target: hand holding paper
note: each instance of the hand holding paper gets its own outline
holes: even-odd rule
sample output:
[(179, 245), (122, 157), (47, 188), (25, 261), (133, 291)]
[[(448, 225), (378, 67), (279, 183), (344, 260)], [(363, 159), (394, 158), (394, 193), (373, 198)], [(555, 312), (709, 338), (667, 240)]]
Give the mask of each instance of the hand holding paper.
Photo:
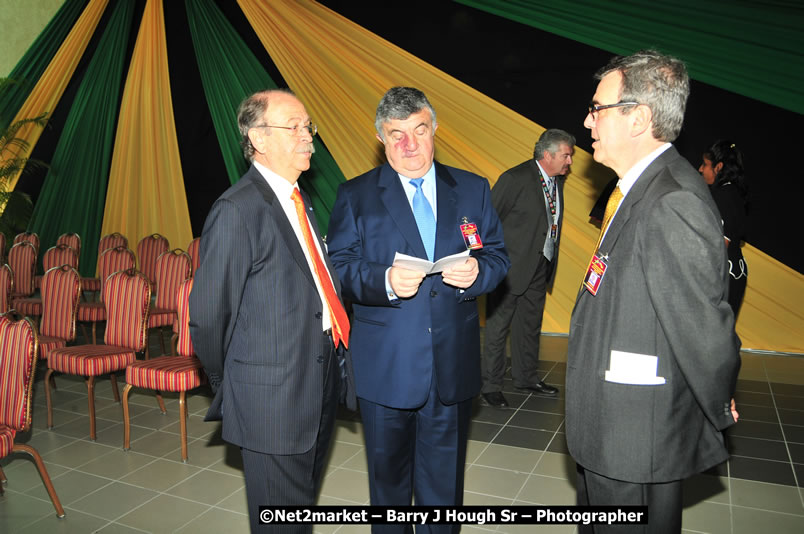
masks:
[(393, 266), (412, 270), (427, 274), (433, 274), (441, 272), (450, 266), (464, 264), (469, 255), (470, 251), (465, 249), (465, 251), (442, 258), (434, 263), (424, 259), (407, 255), (397, 252), (394, 257)]
[(473, 257), (468, 257), (464, 263), (460, 264), (453, 264), (442, 271), (443, 283), (462, 289), (469, 288), (475, 281), (479, 273), (479, 269), (477, 259)]

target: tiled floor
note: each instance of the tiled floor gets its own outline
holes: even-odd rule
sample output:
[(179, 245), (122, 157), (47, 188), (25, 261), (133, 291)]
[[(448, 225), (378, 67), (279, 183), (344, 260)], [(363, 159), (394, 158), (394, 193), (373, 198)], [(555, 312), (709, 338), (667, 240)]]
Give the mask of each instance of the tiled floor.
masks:
[[(122, 450), (122, 407), (114, 402), (108, 379), (97, 385), (98, 441), (90, 442), (85, 385), (74, 378), (58, 376), (55, 397), (54, 430), (47, 431), (41, 366), (34, 399), (33, 430), (18, 440), (35, 446), (43, 457), (68, 516), (58, 520), (33, 464), (25, 455), (13, 454), (0, 462), (8, 478), (5, 496), (0, 497), (0, 533), (77, 533), (190, 532), (197, 533), (248, 532), (240, 451), (220, 440), (220, 425), (201, 421), (210, 399), (202, 390), (189, 397), (189, 462), (181, 463), (177, 398), (167, 399), (168, 415), (162, 415), (150, 393), (132, 392), (132, 448), (127, 453)], [(797, 534), (804, 531), (804, 358), (744, 354), (737, 397), (741, 420), (728, 434), (733, 459), (709, 473), (697, 476), (685, 482), (684, 532)], [(513, 408), (501, 411), (477, 403), (468, 446), (465, 499), (467, 505), (574, 504), (574, 462), (566, 453), (563, 430), (563, 399), (543, 399), (509, 390), (505, 392)], [(368, 491), (361, 425), (357, 417), (347, 415), (339, 421), (320, 500), (321, 504), (368, 504)], [(542, 355), (546, 381), (563, 389), (567, 339), (560, 337), (544, 337)], [(573, 526), (464, 526), (463, 532), (575, 532)], [(370, 528), (353, 526), (319, 526), (317, 533), (368, 533)]]

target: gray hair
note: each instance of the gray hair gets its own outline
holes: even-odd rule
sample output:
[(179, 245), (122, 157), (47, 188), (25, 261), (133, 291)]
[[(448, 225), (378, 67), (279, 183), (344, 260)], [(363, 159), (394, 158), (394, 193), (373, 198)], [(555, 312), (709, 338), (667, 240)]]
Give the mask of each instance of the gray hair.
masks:
[(248, 136), (249, 130), (259, 125), (263, 120), (264, 115), (268, 108), (271, 95), (279, 93), (295, 96), (290, 90), (284, 89), (275, 89), (256, 92), (244, 99), (239, 106), (237, 116), (238, 126), (241, 136), (240, 144), (243, 150), (244, 157), (249, 161), (253, 161), (255, 150)]
[[(608, 74), (617, 71), (622, 75), (620, 101), (633, 101), (649, 106), (653, 115), (653, 124), (652, 135), (657, 141), (672, 142), (679, 135), (683, 122), (687, 99), (689, 95), (689, 79), (685, 64), (680, 60), (653, 50), (641, 50), (629, 56), (616, 56), (604, 67), (596, 73), (595, 77), (599, 80)], [(623, 115), (634, 108), (624, 107), (619, 110)]]
[(571, 134), (563, 130), (552, 128), (544, 131), (534, 146), (534, 159), (538, 161), (542, 159), (545, 151), (554, 154), (560, 149), (561, 144), (566, 144), (570, 149), (575, 145), (576, 141), (575, 137)]
[(411, 115), (427, 109), (430, 113), (434, 128), (436, 124), (436, 112), (423, 92), (415, 88), (409, 87), (393, 87), (386, 92), (380, 101), (377, 108), (375, 118), (375, 127), (378, 134), (383, 141), (385, 140), (382, 128), (383, 124), (392, 120), (405, 120)]

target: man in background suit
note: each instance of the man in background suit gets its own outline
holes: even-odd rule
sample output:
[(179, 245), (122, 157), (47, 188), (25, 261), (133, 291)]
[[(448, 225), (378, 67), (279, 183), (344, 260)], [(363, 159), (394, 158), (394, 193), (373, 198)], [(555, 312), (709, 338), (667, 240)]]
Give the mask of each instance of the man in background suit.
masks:
[(566, 386), (566, 436), (568, 448), (579, 467), (577, 486), (579, 505), (648, 505), (650, 526), (595, 526), (593, 532), (681, 532), (681, 481), (728, 459), (722, 431), (736, 422), (738, 416), (732, 398), (740, 365), (733, 315), (727, 300), (727, 261), (718, 211), (697, 172), (670, 144), (680, 132), (690, 86), (684, 63), (654, 51), (642, 51), (628, 57), (616, 57), (596, 75), (600, 81), (584, 123), (591, 131), (595, 160), (613, 169), (620, 179), (608, 202), (599, 242), (571, 317)]
[[(354, 335), (351, 348), (357, 392), (364, 429), (372, 505), (409, 505), (413, 494), (417, 505), (458, 505), (462, 504), (466, 446), (472, 399), (480, 390), (479, 324), (476, 297), (496, 287), (510, 266), (503, 244), (502, 228), (492, 206), (487, 179), (434, 162), (434, 136), (437, 126), (435, 111), (421, 90), (397, 86), (386, 93), (378, 105), (375, 124), (378, 138), (384, 145), (388, 163), (340, 185), (332, 214), (327, 243), (332, 261), (342, 281), (345, 298), (353, 302)], [(422, 272), (393, 266), (396, 252), (432, 261), (467, 250), (471, 246), (471, 255), (459, 264), (427, 277)], [(374, 525), (371, 532), (412, 532), (411, 525)], [(419, 525), (416, 532), (453, 532), (457, 527), (450, 525)]]
[(538, 377), (539, 346), (542, 320), (547, 290), (551, 286), (555, 276), (563, 212), (563, 182), (571, 166), (575, 137), (561, 129), (548, 129), (541, 135), (534, 148), (534, 157), (504, 172), (492, 189), (492, 203), (502, 222), (506, 249), (511, 259), (511, 267), (505, 279), (487, 300), (487, 317), (482, 365), (482, 396), (489, 405), (498, 408), (508, 407), (508, 402), (502, 392), (503, 379), (505, 372), (505, 348), (509, 327), (511, 331), (512, 378), (515, 387), (544, 396), (557, 396), (558, 389), (545, 383)]
[(205, 368), (215, 396), (205, 420), (223, 419), (223, 439), (241, 447), (252, 531), (312, 532), (312, 526), (260, 526), (257, 519), (259, 505), (314, 505), (322, 479), (325, 458), (332, 435), (340, 385), (336, 348), (348, 344), (349, 326), (343, 307), (335, 292), (339, 290), (338, 279), (328, 260), (307, 200), (299, 196), (298, 177), (309, 168), (316, 128), (301, 102), (288, 91), (265, 91), (250, 96), (241, 105), (237, 116), (245, 156), (253, 162), (247, 173), (215, 202), (207, 218), (201, 240), (200, 264), (190, 298), (191, 333), (194, 347)]

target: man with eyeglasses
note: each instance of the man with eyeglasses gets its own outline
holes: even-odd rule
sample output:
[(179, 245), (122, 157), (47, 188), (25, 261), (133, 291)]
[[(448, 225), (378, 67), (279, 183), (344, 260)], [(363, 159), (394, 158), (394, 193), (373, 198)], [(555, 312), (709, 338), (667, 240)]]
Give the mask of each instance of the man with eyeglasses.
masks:
[(190, 329), (195, 350), (203, 364), (215, 395), (205, 420), (223, 420), (222, 439), (241, 447), (251, 532), (312, 533), (312, 525), (259, 525), (259, 506), (314, 505), (323, 476), (326, 456), (331, 440), (341, 385), (340, 361), (345, 361), (343, 349), (348, 345), (350, 325), (339, 296), (339, 280), (328, 259), (307, 195), (301, 193), (296, 180), (310, 165), (316, 128), (302, 103), (287, 90), (257, 92), (243, 101), (237, 114), (244, 156), (252, 163), (247, 173), (215, 202), (205, 222), (200, 249), (200, 262), (190, 299)]
[(577, 493), (579, 505), (648, 505), (650, 525), (629, 527), (609, 526), (581, 527), (581, 532), (625, 532), (676, 533), (681, 530), (682, 480), (725, 461), (728, 457), (722, 431), (736, 422), (738, 416), (732, 398), (740, 365), (733, 315), (727, 301), (727, 260), (718, 211), (697, 171), (670, 145), (680, 131), (690, 86), (685, 65), (679, 60), (648, 49), (626, 57), (615, 57), (597, 75), (599, 83), (583, 125), (591, 130), (595, 160), (613, 169), (620, 179), (608, 203), (599, 240), (588, 267), (571, 317), (566, 382), (566, 437), (568, 449), (578, 465)]
[(511, 259), (511, 267), (504, 281), (487, 299), (487, 317), (482, 365), (483, 384), (481, 392), (483, 398), (490, 406), (502, 409), (509, 405), (502, 391), (506, 360), (505, 348), (510, 326), (512, 371), (513, 385), (520, 390), (540, 396), (557, 397), (558, 389), (542, 381), (538, 374), (539, 351), (542, 319), (547, 291), (552, 284), (556, 271), (564, 207), (563, 188), (565, 176), (569, 173), (575, 141), (574, 136), (560, 129), (547, 129), (534, 146), (534, 157), (504, 172), (492, 189), (492, 202), (503, 224), (506, 249)]
[[(491, 203), (487, 179), (434, 161), (434, 138), (437, 126), (435, 111), (422, 91), (408, 87), (395, 87), (386, 92), (377, 107), (375, 121), (378, 139), (384, 146), (387, 163), (340, 185), (330, 221), (328, 244), (332, 261), (341, 278), (345, 297), (353, 302), (354, 335), (351, 350), (366, 447), (371, 505), (404, 506), (414, 503), (424, 506), (454, 506), (462, 504), (466, 449), (473, 398), (480, 390), (480, 356), (477, 296), (492, 290), (502, 280), (509, 266), (500, 223)], [(430, 275), (394, 264), (397, 252), (432, 262), (457, 253), (468, 254), (447, 269)], [(457, 532), (457, 525), (417, 525), (416, 533)], [(412, 532), (411, 525), (372, 525), (373, 533)]]

